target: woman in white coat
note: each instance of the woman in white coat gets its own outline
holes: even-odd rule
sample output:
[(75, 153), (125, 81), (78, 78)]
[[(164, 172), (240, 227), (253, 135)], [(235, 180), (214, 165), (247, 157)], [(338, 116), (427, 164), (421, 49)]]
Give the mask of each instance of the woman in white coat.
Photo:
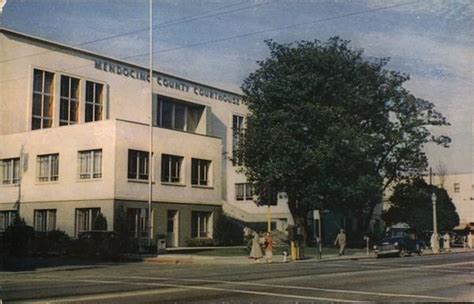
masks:
[(256, 233), (255, 232), (254, 237), (252, 240), (252, 244), (250, 253), (249, 257), (254, 259), (254, 263), (259, 263), (260, 259), (264, 256), (263, 255), (260, 244), (260, 238), (258, 233)]

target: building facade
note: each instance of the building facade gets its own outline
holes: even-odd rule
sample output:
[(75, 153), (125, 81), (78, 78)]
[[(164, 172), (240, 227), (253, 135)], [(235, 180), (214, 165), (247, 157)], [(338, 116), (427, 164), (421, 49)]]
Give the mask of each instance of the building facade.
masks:
[[(150, 79), (148, 68), (9, 30), (0, 28), (0, 231), (5, 229), (17, 215), (40, 231), (58, 229), (76, 237), (79, 232), (90, 230), (97, 215), (103, 213), (111, 231), (119, 214), (126, 216), (130, 231), (140, 235), (147, 230), (149, 217), (153, 237), (166, 233), (168, 246), (185, 246), (188, 239), (213, 237), (217, 217), (223, 212), (244, 222), (265, 222), (267, 209), (255, 205), (251, 186), (242, 174), (238, 174), (239, 161), (231, 158), (240, 140), (248, 111), (238, 94), (167, 74), (154, 71)], [(290, 218), (288, 207), (283, 204), (273, 207), (274, 223), (283, 231)], [(152, 214), (148, 215), (148, 178), (152, 179)], [(149, 120), (152, 115), (152, 158), (149, 157), (150, 143)], [(150, 80), (153, 84), (153, 99), (150, 93)], [(149, 172), (149, 161), (153, 169)]]

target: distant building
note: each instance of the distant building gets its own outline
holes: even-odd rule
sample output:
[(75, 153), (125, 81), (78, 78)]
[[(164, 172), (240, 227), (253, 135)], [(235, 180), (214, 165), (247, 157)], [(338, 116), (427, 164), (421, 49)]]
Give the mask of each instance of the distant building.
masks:
[[(216, 218), (222, 211), (244, 222), (265, 222), (267, 209), (256, 206), (252, 199), (252, 188), (243, 175), (236, 172), (239, 161), (232, 161), (233, 151), (239, 143), (248, 111), (238, 94), (157, 71), (153, 72), (153, 159), (149, 159), (149, 135), (150, 97), (148, 68), (6, 29), (0, 28), (0, 231), (4, 230), (17, 215), (40, 231), (60, 229), (72, 236), (91, 229), (94, 219), (100, 212), (107, 218), (109, 231), (113, 229), (114, 220), (121, 211), (126, 215), (131, 233), (143, 232), (148, 225), (148, 177), (153, 180), (152, 227), (153, 236), (166, 233), (168, 246), (185, 246), (188, 238), (213, 238)], [(274, 223), (278, 229), (285, 230), (289, 217), (287, 205), (273, 206)], [(150, 160), (154, 166), (152, 172), (147, 172)]]

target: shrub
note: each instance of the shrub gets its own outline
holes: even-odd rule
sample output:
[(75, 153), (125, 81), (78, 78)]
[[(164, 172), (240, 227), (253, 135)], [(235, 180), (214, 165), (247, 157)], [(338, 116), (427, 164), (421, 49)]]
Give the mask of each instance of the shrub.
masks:
[(218, 219), (216, 223), (215, 230), (215, 240), (218, 245), (227, 246), (236, 246), (244, 244), (244, 225), (238, 221), (229, 217), (225, 215), (221, 215)]
[(71, 243), (70, 237), (64, 232), (59, 230), (54, 230), (49, 232), (36, 232), (35, 236), (36, 240), (35, 252), (36, 254), (41, 256), (50, 255), (62, 255), (66, 254), (69, 250)]
[(101, 213), (99, 213), (97, 217), (95, 219), (92, 226), (92, 230), (101, 230), (106, 231), (108, 226), (106, 217)]
[(7, 255), (18, 257), (28, 257), (32, 255), (34, 251), (34, 243), (35, 237), (34, 228), (26, 225), (21, 224), (19, 225), (15, 225), (9, 226), (6, 230), (4, 234), (4, 248)]

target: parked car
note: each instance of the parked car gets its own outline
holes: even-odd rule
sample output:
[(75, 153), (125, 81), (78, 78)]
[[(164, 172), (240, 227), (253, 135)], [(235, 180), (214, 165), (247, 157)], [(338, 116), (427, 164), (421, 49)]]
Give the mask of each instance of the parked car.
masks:
[(390, 255), (403, 257), (409, 254), (415, 254), (422, 255), (424, 250), (426, 246), (423, 241), (414, 239), (408, 235), (403, 236), (399, 236), (386, 238), (380, 241), (378, 245), (374, 246), (374, 252), (377, 257), (386, 256), (390, 256)]

